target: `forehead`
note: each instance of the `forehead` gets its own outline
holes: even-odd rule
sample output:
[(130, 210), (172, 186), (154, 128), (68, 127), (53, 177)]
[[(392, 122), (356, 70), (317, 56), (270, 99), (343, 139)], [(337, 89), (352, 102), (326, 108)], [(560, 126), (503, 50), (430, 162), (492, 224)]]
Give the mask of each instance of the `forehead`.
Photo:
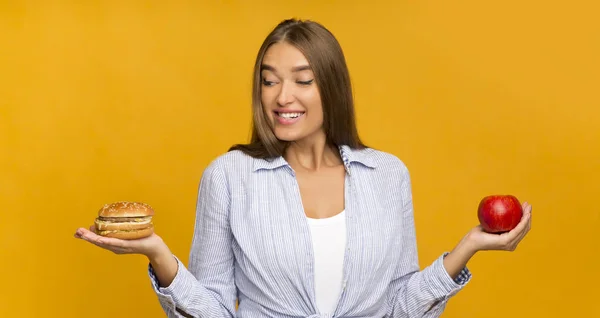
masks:
[(268, 65), (277, 69), (285, 70), (304, 65), (309, 65), (308, 61), (302, 52), (292, 45), (284, 42), (279, 42), (281, 43), (276, 43), (270, 46), (265, 53), (262, 63), (264, 65)]

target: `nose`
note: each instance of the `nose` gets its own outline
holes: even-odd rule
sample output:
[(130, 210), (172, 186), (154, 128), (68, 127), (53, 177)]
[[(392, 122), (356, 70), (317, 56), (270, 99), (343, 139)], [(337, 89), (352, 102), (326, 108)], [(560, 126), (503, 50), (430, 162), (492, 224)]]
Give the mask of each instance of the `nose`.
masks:
[(292, 84), (287, 82), (283, 82), (281, 86), (280, 85), (281, 88), (277, 97), (277, 103), (281, 106), (285, 106), (293, 102), (294, 100), (294, 93)]

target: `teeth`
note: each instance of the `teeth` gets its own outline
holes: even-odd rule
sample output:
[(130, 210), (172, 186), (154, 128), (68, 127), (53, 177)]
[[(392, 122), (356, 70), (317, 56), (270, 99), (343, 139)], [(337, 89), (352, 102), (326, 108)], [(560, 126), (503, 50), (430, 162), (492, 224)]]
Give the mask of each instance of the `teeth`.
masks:
[(296, 118), (302, 115), (302, 113), (279, 113), (279, 116), (285, 118)]

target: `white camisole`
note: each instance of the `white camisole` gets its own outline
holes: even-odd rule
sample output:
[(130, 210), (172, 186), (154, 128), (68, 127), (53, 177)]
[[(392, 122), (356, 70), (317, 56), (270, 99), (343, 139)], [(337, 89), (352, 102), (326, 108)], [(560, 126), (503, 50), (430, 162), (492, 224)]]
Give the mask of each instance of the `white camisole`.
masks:
[(332, 217), (323, 219), (317, 219), (307, 218), (310, 229), (313, 244), (314, 256), (314, 269), (315, 289), (317, 306), (321, 314), (331, 314), (335, 310), (342, 287), (343, 275), (343, 264), (345, 252), (346, 240), (346, 235), (345, 210), (340, 213)]

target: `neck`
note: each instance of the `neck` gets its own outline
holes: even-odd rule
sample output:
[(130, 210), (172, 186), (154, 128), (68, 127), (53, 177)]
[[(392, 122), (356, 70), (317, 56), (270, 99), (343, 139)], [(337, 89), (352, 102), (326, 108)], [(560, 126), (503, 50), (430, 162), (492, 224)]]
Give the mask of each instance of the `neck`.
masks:
[(323, 168), (337, 166), (342, 164), (338, 149), (334, 146), (327, 144), (325, 134), (312, 138), (308, 138), (290, 143), (284, 156), (286, 160), (294, 169), (302, 168), (303, 170), (318, 171)]

